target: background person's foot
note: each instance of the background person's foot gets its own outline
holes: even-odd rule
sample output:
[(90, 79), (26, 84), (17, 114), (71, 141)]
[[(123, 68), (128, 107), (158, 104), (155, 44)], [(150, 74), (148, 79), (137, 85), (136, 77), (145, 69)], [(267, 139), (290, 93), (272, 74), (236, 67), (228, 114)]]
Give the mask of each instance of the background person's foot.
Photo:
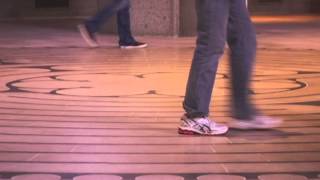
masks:
[(148, 46), (148, 44), (146, 43), (135, 41), (136, 42), (128, 43), (122, 43), (118, 46), (122, 49), (133, 49), (140, 48), (144, 48)]
[(81, 24), (77, 26), (79, 27), (78, 28), (81, 35), (84, 40), (89, 46), (94, 48), (99, 46), (96, 39), (94, 34), (89, 32), (89, 31), (85, 24)]
[(245, 130), (262, 129), (269, 129), (279, 127), (280, 125), (283, 121), (282, 119), (275, 118), (267, 116), (263, 116), (259, 115), (258, 116), (254, 116), (252, 119), (248, 120), (232, 119), (232, 120), (228, 122), (229, 127), (235, 129)]

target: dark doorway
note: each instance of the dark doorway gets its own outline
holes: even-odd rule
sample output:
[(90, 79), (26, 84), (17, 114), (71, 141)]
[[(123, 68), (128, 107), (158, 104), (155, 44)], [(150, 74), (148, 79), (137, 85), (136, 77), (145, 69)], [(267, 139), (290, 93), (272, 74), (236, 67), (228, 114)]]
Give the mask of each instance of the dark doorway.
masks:
[(318, 0), (311, 0), (310, 5), (310, 12), (313, 13), (320, 14), (320, 1)]
[(281, 0), (259, 0), (259, 3), (280, 3), (283, 1)]
[(69, 0), (35, 0), (35, 7), (38, 8), (68, 8), (69, 6)]
[(196, 35), (196, 29), (197, 21), (195, 7), (195, 1), (197, 0), (181, 0), (180, 3), (180, 30), (179, 35), (182, 36), (192, 36)]

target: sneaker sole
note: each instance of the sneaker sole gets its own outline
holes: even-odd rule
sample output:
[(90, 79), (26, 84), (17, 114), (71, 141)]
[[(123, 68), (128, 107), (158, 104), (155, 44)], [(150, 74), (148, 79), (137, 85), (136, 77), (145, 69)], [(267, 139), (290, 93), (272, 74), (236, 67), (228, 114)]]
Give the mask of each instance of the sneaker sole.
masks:
[(136, 46), (120, 46), (121, 49), (134, 49), (145, 48), (149, 45), (145, 44), (144, 45)]
[(179, 134), (188, 135), (196, 135), (207, 136), (222, 135), (227, 133), (228, 129), (221, 131), (214, 131), (213, 133), (209, 134), (202, 133), (192, 130), (188, 129), (178, 128), (178, 132)]
[(93, 48), (99, 47), (99, 45), (95, 42), (93, 42), (89, 36), (89, 35), (86, 30), (83, 29), (85, 29), (84, 25), (78, 25), (78, 29), (83, 39), (84, 39), (87, 44), (88, 45)]
[(238, 123), (229, 123), (228, 125), (231, 129), (246, 130), (265, 130), (280, 127), (278, 126), (282, 123), (277, 124), (267, 125), (255, 125), (241, 122), (240, 124)]

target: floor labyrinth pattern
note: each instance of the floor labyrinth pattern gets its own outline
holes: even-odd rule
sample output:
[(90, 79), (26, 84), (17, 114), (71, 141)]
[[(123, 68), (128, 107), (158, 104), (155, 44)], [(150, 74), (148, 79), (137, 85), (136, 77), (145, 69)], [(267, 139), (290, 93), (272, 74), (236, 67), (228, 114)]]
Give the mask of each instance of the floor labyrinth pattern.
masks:
[[(91, 179), (87, 175), (96, 176), (106, 176), (110, 179), (138, 180), (163, 178), (172, 179), (211, 179), (215, 176), (224, 176), (223, 179), (268, 179), (269, 174), (289, 178), (316, 179), (320, 172), (320, 50), (259, 49), (252, 91), (255, 103), (267, 114), (283, 118), (286, 122), (279, 128), (268, 131), (238, 131), (232, 130), (225, 136), (212, 137), (184, 136), (177, 134), (177, 128), (182, 111), (181, 106), (186, 80), (193, 51), (192, 47), (178, 46), (173, 48), (153, 47), (141, 50), (127, 51), (111, 48), (88, 49), (84, 48), (0, 48), (0, 179), (19, 179), (18, 175), (35, 174), (51, 174), (46, 178), (84, 180)], [(228, 122), (229, 73), (227, 60), (225, 56), (221, 63), (211, 108), (213, 118), (220, 122)]]

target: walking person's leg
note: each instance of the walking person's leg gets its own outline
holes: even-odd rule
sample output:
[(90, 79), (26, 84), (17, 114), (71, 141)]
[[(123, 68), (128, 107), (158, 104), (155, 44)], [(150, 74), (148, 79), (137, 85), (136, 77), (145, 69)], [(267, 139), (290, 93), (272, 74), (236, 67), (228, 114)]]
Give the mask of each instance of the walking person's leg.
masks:
[(109, 4), (105, 5), (98, 13), (80, 25), (78, 27), (82, 36), (89, 46), (93, 47), (97, 47), (98, 45), (95, 37), (95, 33), (97, 33), (105, 22), (112, 16), (114, 15), (120, 10), (124, 8), (129, 6), (129, 0), (114, 0)]
[(249, 94), (251, 78), (256, 56), (256, 50), (257, 46), (255, 29), (251, 21), (249, 13), (247, 9), (245, 0), (230, 0), (230, 12), (228, 28), (228, 44), (230, 48), (230, 58), (232, 82), (232, 115), (234, 120), (229, 123), (231, 127), (243, 129), (260, 128), (271, 128), (278, 125), (281, 121), (276, 119), (265, 116), (261, 116), (254, 106), (251, 102)]
[(117, 17), (117, 23), (119, 38), (119, 45), (128, 43), (132, 43), (135, 42), (135, 41), (132, 35), (131, 29), (130, 12), (130, 4), (128, 4), (128, 6), (124, 8), (119, 11), (118, 10)]
[(255, 113), (253, 106), (250, 101), (249, 92), (251, 78), (256, 56), (256, 34), (247, 9), (245, 4), (245, 0), (231, 0), (229, 23), (228, 24), (228, 34), (227, 39), (230, 50), (230, 59), (232, 83), (232, 102), (233, 116), (240, 119), (248, 119), (251, 115)]
[(98, 12), (95, 16), (92, 17), (88, 20), (85, 23), (90, 33), (95, 33), (99, 31), (102, 26), (111, 16), (116, 15), (117, 12), (129, 6), (129, 0), (113, 0), (111, 3), (104, 6), (102, 10)]
[(208, 119), (210, 102), (216, 74), (219, 59), (222, 55), (224, 51), (229, 13), (229, 0), (196, 0), (196, 7), (198, 20), (198, 24), (197, 28), (198, 34), (196, 47), (187, 85), (186, 93), (183, 105), (186, 112), (186, 115), (182, 117), (182, 121), (179, 129), (180, 133), (186, 133), (207, 134), (205, 135), (221, 134), (225, 133), (228, 129), (225, 125), (219, 125)]
[(129, 0), (127, 6), (122, 9), (118, 11), (117, 16), (117, 22), (119, 38), (119, 44), (120, 48), (127, 48), (125, 49), (134, 48), (142, 48), (147, 47), (147, 44), (145, 43), (140, 42), (136, 41), (132, 34), (131, 30), (130, 11), (130, 5)]

